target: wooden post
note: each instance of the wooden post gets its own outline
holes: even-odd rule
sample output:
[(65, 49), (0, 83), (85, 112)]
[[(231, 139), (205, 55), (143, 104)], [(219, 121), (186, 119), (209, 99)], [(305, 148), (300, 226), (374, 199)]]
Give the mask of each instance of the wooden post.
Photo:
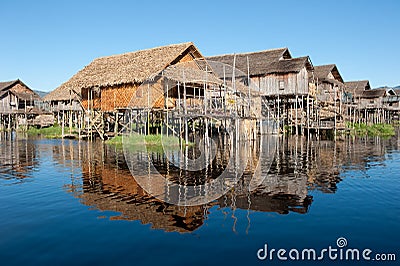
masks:
[(282, 133), (281, 132), (280, 125), (280, 100), (279, 93), (278, 91), (277, 106), (278, 111), (277, 109), (278, 117), (277, 121), (278, 119), (278, 124), (277, 126), (278, 130), (278, 134)]
[(65, 119), (65, 113), (63, 112), (65, 112), (63, 109), (62, 114), (62, 138), (64, 138), (64, 133)]
[(73, 112), (72, 107), (72, 93), (70, 90), (70, 104), (69, 102), (70, 107), (70, 111), (69, 114), (70, 112), (69, 123), (69, 134), (72, 135), (72, 123), (73, 121), (72, 116)]
[(169, 88), (168, 83), (167, 81), (166, 88), (166, 132), (167, 130), (166, 134), (168, 138), (169, 134), (169, 121), (168, 106), (168, 99), (169, 91), (168, 93)]
[(185, 74), (183, 69), (183, 76), (184, 84), (183, 82), (184, 88), (184, 112), (185, 120), (184, 118), (185, 128), (185, 145), (188, 145), (189, 142), (188, 137), (188, 125), (187, 108), (187, 93), (186, 89)]
[(150, 86), (149, 82), (147, 88), (148, 86), (147, 101), (147, 133), (146, 131), (145, 135), (149, 135), (150, 133)]
[(337, 90), (334, 85), (333, 89), (334, 93), (334, 136), (335, 140), (336, 138), (337, 130), (336, 132), (337, 126), (337, 117), (336, 102), (336, 97)]
[(296, 92), (295, 101), (295, 124), (294, 122), (295, 126), (295, 131), (296, 135), (299, 135), (298, 132), (299, 134), (298, 129), (298, 95)]
[(307, 97), (307, 130), (308, 140), (310, 137), (310, 96), (308, 92)]
[(9, 113), (8, 126), (8, 130), (12, 129), (11, 128), (11, 113)]
[(80, 111), (78, 111), (77, 115), (78, 113), (77, 121), (78, 119), (78, 136), (80, 140), (81, 137), (81, 128), (83, 123), (81, 122), (83, 122), (82, 119), (82, 112)]

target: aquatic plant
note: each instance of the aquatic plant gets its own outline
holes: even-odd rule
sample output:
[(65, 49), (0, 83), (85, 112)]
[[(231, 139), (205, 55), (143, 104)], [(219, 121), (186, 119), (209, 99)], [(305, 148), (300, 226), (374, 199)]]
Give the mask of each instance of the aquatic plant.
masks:
[[(134, 134), (134, 135), (125, 136), (123, 141), (123, 136), (116, 136), (106, 141), (107, 144), (111, 144), (121, 146), (124, 144), (130, 146), (164, 147), (179, 147), (181, 144), (179, 137), (173, 136), (168, 136), (159, 134), (157, 135), (138, 135)], [(185, 141), (182, 138), (183, 145), (186, 145)], [(188, 143), (188, 145), (192, 145), (192, 143)]]
[(392, 124), (376, 124), (368, 125), (364, 123), (348, 123), (346, 127), (350, 128), (350, 132), (352, 135), (356, 135), (360, 136), (364, 135), (373, 136), (391, 136), (395, 135), (395, 130)]
[[(43, 136), (47, 138), (61, 138), (63, 137), (62, 132), (62, 127), (61, 127), (58, 125), (54, 125), (54, 126), (43, 128), (29, 127), (27, 131), (26, 131), (28, 135), (32, 136), (37, 135)], [(64, 128), (64, 134), (69, 133), (69, 128)], [(77, 131), (75, 130), (77, 129), (73, 128), (73, 132)]]

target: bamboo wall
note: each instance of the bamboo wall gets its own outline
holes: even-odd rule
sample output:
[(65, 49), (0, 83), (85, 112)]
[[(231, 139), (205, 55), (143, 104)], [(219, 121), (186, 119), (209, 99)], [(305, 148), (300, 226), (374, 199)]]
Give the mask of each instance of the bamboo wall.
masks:
[[(136, 93), (138, 86), (137, 84), (125, 84), (121, 85), (113, 86), (105, 88), (102, 88), (100, 94), (94, 93), (93, 91), (93, 100), (88, 101), (88, 97), (91, 98), (91, 93), (89, 89), (82, 89), (82, 104), (85, 109), (88, 109), (88, 107), (106, 112), (110, 112), (119, 109), (123, 109), (127, 107)], [(89, 102), (90, 106), (87, 106)]]

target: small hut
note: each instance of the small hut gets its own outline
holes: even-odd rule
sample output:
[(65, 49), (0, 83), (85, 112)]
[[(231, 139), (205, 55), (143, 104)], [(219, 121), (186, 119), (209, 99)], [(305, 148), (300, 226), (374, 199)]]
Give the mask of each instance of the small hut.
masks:
[(35, 117), (42, 113), (40, 109), (34, 105), (40, 99), (39, 95), (32, 90), (24, 83), (18, 79), (12, 81), (0, 82), (0, 119), (1, 123), (0, 127), (5, 128), (17, 128), (20, 126), (26, 126), (35, 119)]
[(360, 97), (360, 102), (358, 106), (360, 115), (360, 121), (366, 123), (383, 123), (390, 122), (396, 115), (398, 118), (400, 96), (399, 98), (393, 89), (387, 88), (381, 88), (368, 90), (363, 91)]
[[(260, 91), (263, 95), (269, 95), (274, 94), (270, 84), (279, 85), (279, 80), (275, 82), (270, 80), (274, 74), (282, 73), (285, 64), (288, 66), (292, 61), (285, 61), (292, 58), (288, 48), (279, 48), (277, 49), (273, 49), (256, 52), (243, 53), (237, 54), (230, 54), (205, 57), (210, 62), (217, 62), (231, 66), (241, 71), (242, 75), (249, 76), (252, 81), (259, 87)], [(216, 70), (221, 79), (224, 72)], [(283, 91), (276, 90), (280, 95)], [(285, 63), (278, 63), (283, 60)], [(275, 88), (280, 86), (271, 86)]]
[(344, 103), (351, 103), (358, 104), (362, 95), (364, 91), (372, 89), (368, 80), (360, 80), (358, 81), (352, 81), (346, 82), (344, 83), (345, 87), (345, 92)]
[(12, 112), (10, 113), (20, 112), (24, 113), (29, 110), (33, 109), (35, 105), (35, 101), (40, 99), (39, 95), (29, 88), (28, 86), (18, 79), (12, 81), (4, 82), (0, 82), (0, 113), (7, 113)]
[(335, 129), (345, 129), (345, 115), (344, 117), (345, 110), (342, 105), (342, 99), (345, 92), (345, 88), (344, 81), (336, 65), (334, 64), (330, 64), (328, 65), (314, 66), (314, 79), (316, 86), (315, 96), (320, 110), (319, 111), (318, 124), (320, 128)]
[[(206, 57), (208, 61), (217, 61), (229, 65), (238, 69), (257, 86), (262, 96), (262, 108), (266, 126), (265, 132), (279, 132), (286, 126), (293, 126), (296, 132), (299, 133), (298, 129), (302, 126), (308, 126), (310, 122), (305, 115), (311, 111), (307, 107), (311, 105), (308, 97), (310, 90), (310, 84), (309, 80), (313, 81), (313, 66), (309, 57), (292, 58), (288, 48), (280, 48), (256, 52)], [(222, 73), (218, 73), (220, 77)]]
[(317, 99), (321, 102), (325, 103), (328, 105), (336, 103), (334, 102), (339, 102), (344, 91), (344, 82), (342, 77), (336, 65), (334, 64), (330, 64), (328, 65), (314, 66), (314, 78), (317, 84), (316, 95)]
[(43, 97), (43, 101), (47, 104), (47, 108), (54, 116), (56, 121), (59, 125), (68, 126), (72, 129), (72, 127), (79, 127), (83, 120), (84, 115), (82, 106), (79, 100), (80, 92), (59, 87)]

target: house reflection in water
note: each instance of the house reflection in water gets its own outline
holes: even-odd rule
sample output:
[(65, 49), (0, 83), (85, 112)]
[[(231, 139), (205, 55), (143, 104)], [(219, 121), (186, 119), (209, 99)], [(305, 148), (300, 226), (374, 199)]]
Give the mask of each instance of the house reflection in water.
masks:
[[(342, 141), (308, 141), (303, 138), (279, 138), (278, 149), (273, 159), (271, 167), (260, 167), (254, 175), (265, 175), (265, 179), (254, 191), (248, 192), (248, 179), (254, 174), (247, 169), (243, 178), (230, 192), (219, 199), (205, 205), (187, 207), (171, 205), (160, 201), (149, 195), (136, 183), (128, 168), (121, 150), (114, 147), (97, 142), (92, 143), (71, 141), (63, 143), (60, 154), (54, 153), (55, 158), (58, 162), (61, 157), (80, 162), (82, 175), (73, 177), (70, 184), (66, 186), (68, 192), (80, 199), (82, 203), (102, 211), (114, 211), (120, 214), (109, 217), (110, 220), (137, 220), (144, 224), (151, 224), (152, 228), (159, 229), (169, 232), (191, 232), (201, 227), (208, 218), (210, 207), (217, 206), (213, 211), (229, 208), (233, 210), (238, 209), (285, 214), (292, 212), (303, 214), (307, 213), (313, 200), (310, 191), (315, 190), (325, 193), (336, 193), (337, 185), (341, 180), (341, 171), (349, 169), (365, 169), (370, 161), (382, 161), (387, 148), (392, 144), (389, 140), (373, 139), (368, 140), (348, 138)], [(157, 163), (158, 167), (167, 161), (161, 154), (152, 155), (156, 158), (161, 158)], [(78, 148), (71, 147), (76, 144)]]
[(0, 182), (3, 181), (9, 183), (18, 183), (27, 181), (32, 176), (31, 173), (33, 169), (38, 166), (39, 162), (37, 157), (36, 146), (32, 142), (28, 141), (27, 136), (23, 134), (19, 134), (19, 135), (14, 132), (0, 132)]

